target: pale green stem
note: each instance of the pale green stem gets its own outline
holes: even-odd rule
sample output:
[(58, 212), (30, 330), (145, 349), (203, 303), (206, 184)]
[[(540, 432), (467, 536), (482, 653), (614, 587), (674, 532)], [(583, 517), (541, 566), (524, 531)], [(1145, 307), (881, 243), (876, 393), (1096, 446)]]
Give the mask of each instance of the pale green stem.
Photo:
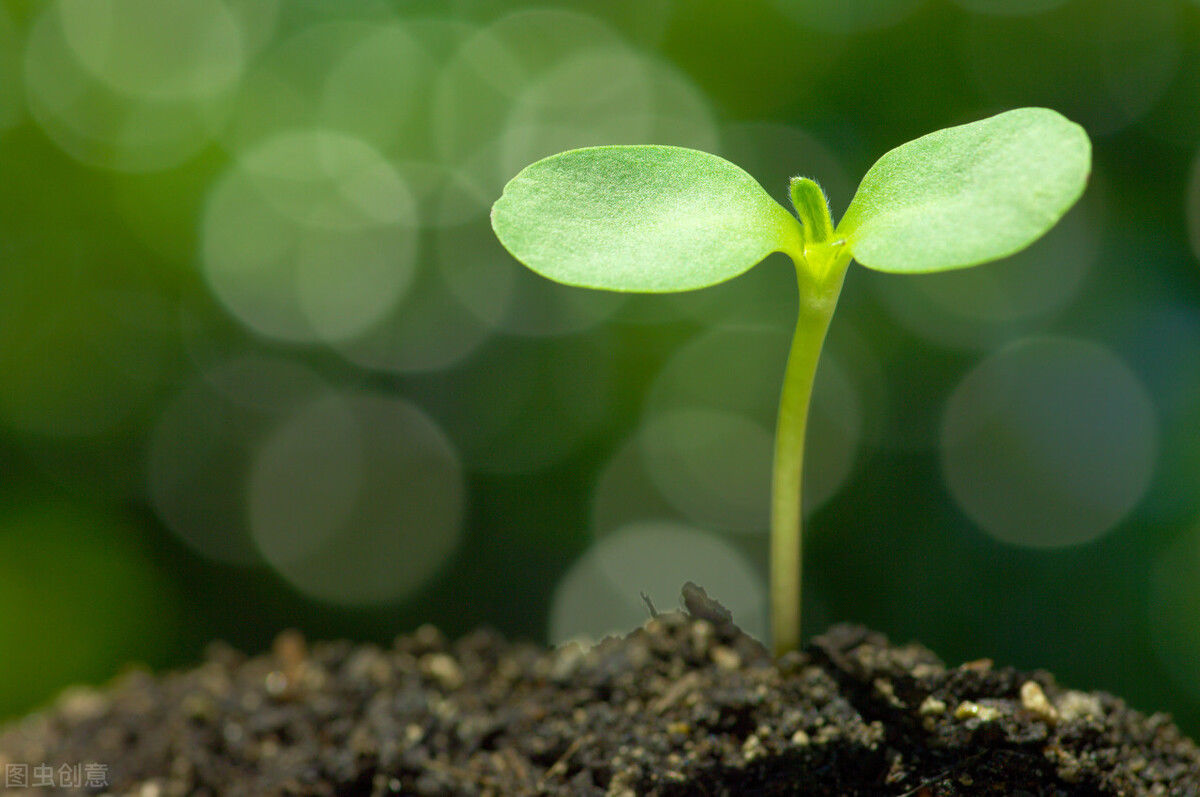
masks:
[(776, 431), (772, 492), (770, 570), (772, 638), (776, 656), (799, 648), (801, 629), (802, 534), (801, 530), (803, 454), (809, 408), (818, 361), (850, 259), (838, 243), (805, 250), (805, 258), (795, 259), (800, 297), (798, 319), (788, 359), (781, 395)]

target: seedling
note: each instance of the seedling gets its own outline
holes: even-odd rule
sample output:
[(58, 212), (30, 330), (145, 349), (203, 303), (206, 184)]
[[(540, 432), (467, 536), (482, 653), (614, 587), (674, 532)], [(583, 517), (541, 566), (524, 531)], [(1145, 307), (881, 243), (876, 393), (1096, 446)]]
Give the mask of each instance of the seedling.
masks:
[(537, 161), (512, 178), (492, 210), (492, 226), (501, 243), (530, 269), (562, 284), (615, 291), (663, 293), (703, 288), (732, 279), (774, 252), (786, 253), (795, 264), (799, 290), (798, 320), (785, 372), (776, 427), (771, 506), (771, 622), (776, 653), (797, 649), (800, 639), (801, 571), (801, 475), (808, 409), (819, 355), (851, 260), (884, 273), (926, 273), (967, 267), (1012, 255), (1045, 234), (1081, 195), (1090, 170), (1091, 146), (1083, 129), (1050, 109), (1023, 108), (923, 136), (888, 152), (871, 167), (835, 229), (824, 192), (811, 178), (795, 177), (789, 185), (795, 216), (773, 200), (753, 178), (737, 166), (712, 154), (671, 146), (607, 146), (572, 150)]

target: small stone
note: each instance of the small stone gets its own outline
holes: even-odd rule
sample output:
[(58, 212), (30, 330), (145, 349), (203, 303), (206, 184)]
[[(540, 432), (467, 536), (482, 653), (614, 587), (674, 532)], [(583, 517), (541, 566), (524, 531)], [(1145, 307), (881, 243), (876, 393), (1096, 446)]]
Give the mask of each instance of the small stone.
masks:
[(1064, 781), (1071, 783), (1079, 783), (1083, 777), (1083, 764), (1075, 755), (1060, 747), (1052, 748), (1050, 757), (1056, 764), (1056, 774)]
[(798, 746), (807, 746), (811, 743), (811, 739), (803, 729), (798, 729), (791, 737), (791, 744)]
[(904, 703), (896, 696), (894, 685), (888, 680), (881, 678), (876, 678), (873, 682), (873, 686), (878, 693), (894, 708), (904, 708)]
[(713, 648), (710, 653), (711, 658), (718, 668), (728, 671), (733, 671), (739, 669), (742, 663), (740, 655), (733, 649), (722, 645), (718, 645)]
[(586, 657), (586, 650), (580, 643), (573, 641), (564, 644), (555, 650), (549, 673), (553, 680), (561, 682), (568, 681), (579, 669)]
[(64, 691), (59, 699), (58, 708), (69, 722), (83, 722), (97, 718), (102, 715), (108, 707), (108, 701), (102, 693), (94, 689), (86, 687), (72, 687)]
[(1054, 724), (1058, 722), (1059, 716), (1057, 709), (1051, 704), (1041, 686), (1035, 681), (1030, 680), (1025, 682), (1020, 688), (1020, 698), (1023, 707), (1030, 713), (1049, 724)]
[(715, 629), (712, 623), (705, 619), (699, 618), (694, 620), (690, 629), (693, 643), (698, 650), (705, 650), (710, 644), (715, 634)]
[(946, 712), (947, 706), (945, 702), (930, 695), (924, 699), (917, 711), (923, 716), (940, 716)]
[(1058, 712), (1063, 719), (1069, 721), (1085, 718), (1097, 718), (1103, 715), (1103, 710), (1098, 699), (1092, 695), (1072, 690), (1065, 693), (1059, 698), (1056, 705)]
[(986, 658), (982, 658), (974, 661), (966, 662), (960, 665), (960, 669), (976, 672), (985, 672), (989, 671), (993, 668), (994, 664), (993, 660)]
[(690, 724), (686, 722), (674, 722), (667, 725), (667, 730), (669, 734), (676, 735), (688, 735), (691, 730)]
[(742, 752), (747, 761), (751, 761), (766, 754), (766, 749), (757, 735), (751, 734), (745, 741), (742, 746)]
[(996, 708), (992, 706), (983, 705), (970, 701), (962, 701), (955, 710), (954, 714), (955, 718), (960, 720), (971, 719), (978, 719), (982, 722), (988, 722), (993, 721), (1001, 716), (1001, 712)]
[(200, 692), (190, 692), (182, 700), (181, 707), (186, 716), (191, 719), (208, 722), (214, 721), (218, 714), (217, 705), (205, 694)]
[(404, 736), (409, 745), (414, 745), (420, 742), (424, 739), (425, 733), (422, 727), (416, 724), (409, 724), (405, 729)]
[(434, 678), (443, 689), (450, 691), (460, 688), (464, 682), (462, 671), (458, 664), (450, 655), (443, 653), (430, 653), (421, 657), (420, 662), (421, 671)]
[(817, 745), (827, 745), (839, 739), (843, 735), (837, 725), (828, 724), (820, 727), (814, 740)]
[(412, 639), (421, 647), (427, 649), (437, 649), (445, 647), (446, 641), (440, 630), (435, 626), (431, 624), (423, 624), (416, 629), (412, 635)]
[(389, 684), (394, 676), (391, 666), (383, 653), (373, 646), (364, 646), (352, 654), (345, 665), (346, 676), (357, 682), (367, 682), (377, 688)]
[(277, 670), (273, 670), (266, 675), (264, 683), (264, 687), (268, 694), (273, 697), (280, 697), (287, 691), (289, 684), (287, 676), (281, 671)]

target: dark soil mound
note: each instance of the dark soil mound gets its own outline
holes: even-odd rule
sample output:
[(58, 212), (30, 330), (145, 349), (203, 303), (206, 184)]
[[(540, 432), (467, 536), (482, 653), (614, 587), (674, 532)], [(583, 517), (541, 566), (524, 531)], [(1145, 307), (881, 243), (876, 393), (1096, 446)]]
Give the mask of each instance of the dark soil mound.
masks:
[(774, 663), (758, 643), (692, 601), (693, 615), (663, 614), (623, 639), (610, 639), (587, 651), (571, 645), (552, 651), (508, 642), (482, 631), (449, 645), (432, 627), (398, 639), (391, 650), (335, 642), (307, 648), (298, 634), (281, 635), (272, 654), (251, 658), (214, 646), (206, 662), (192, 671), (159, 677), (133, 672), (107, 690), (68, 693), (51, 709), (0, 731), (0, 762), (104, 763), (111, 792), (140, 795), (403, 794), (544, 794), (1081, 795), (1200, 795), (1200, 751), (1162, 715), (1143, 717), (1112, 696), (1064, 690), (1043, 672), (1025, 673), (979, 661), (948, 669), (919, 645), (892, 647), (881, 635), (843, 625), (818, 638), (807, 650)]

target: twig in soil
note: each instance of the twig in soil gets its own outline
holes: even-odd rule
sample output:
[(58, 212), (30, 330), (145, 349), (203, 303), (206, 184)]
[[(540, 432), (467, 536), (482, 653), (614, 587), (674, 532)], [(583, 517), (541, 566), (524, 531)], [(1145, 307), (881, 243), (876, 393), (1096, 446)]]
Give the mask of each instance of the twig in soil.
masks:
[(694, 671), (689, 671), (673, 683), (661, 697), (650, 705), (650, 710), (653, 714), (660, 715), (673, 705), (688, 692), (696, 688), (701, 680), (700, 674)]
[(585, 742), (591, 742), (591, 736), (580, 736), (575, 739), (562, 754), (545, 772), (539, 780), (537, 788), (541, 789), (545, 787), (547, 782), (550, 778), (561, 774), (565, 775), (568, 770), (569, 761)]
[(651, 619), (655, 619), (658, 617), (658, 613), (650, 598), (646, 592), (642, 591), (640, 594), (641, 598), (645, 604), (649, 612)]
[(912, 789), (896, 796), (898, 797), (912, 797), (928, 787), (935, 784), (955, 771), (969, 764), (984, 755), (990, 751), (980, 751), (957, 762), (953, 765), (933, 776), (923, 781)]

